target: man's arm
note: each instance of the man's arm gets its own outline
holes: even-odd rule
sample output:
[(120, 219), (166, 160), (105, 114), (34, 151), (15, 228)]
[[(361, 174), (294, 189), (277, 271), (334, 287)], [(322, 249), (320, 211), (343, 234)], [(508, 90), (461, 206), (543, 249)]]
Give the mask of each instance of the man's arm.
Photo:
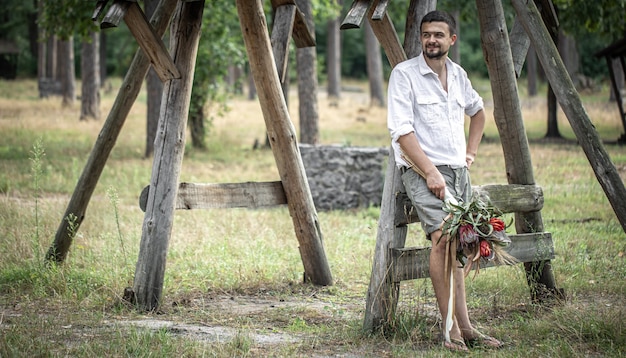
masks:
[(444, 200), (446, 184), (442, 175), (423, 151), (414, 133), (412, 132), (397, 138), (404, 155), (422, 172), (428, 187), (437, 197)]
[(476, 157), (479, 145), (481, 141), (483, 134), (486, 119), (485, 114), (483, 108), (475, 114), (470, 118), (469, 133), (469, 137), (467, 142), (466, 155), (466, 161), (468, 169), (470, 168)]

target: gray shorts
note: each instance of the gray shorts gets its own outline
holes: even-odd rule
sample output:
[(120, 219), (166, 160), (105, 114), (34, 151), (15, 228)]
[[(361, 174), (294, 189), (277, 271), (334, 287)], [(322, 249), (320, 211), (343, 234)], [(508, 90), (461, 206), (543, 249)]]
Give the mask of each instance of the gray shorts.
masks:
[[(402, 176), (402, 180), (406, 190), (407, 194), (416, 210), (422, 227), (427, 236), (430, 240), (430, 234), (435, 231), (441, 229), (441, 225), (444, 219), (448, 214), (442, 209), (443, 201), (435, 196), (427, 187), (426, 180), (413, 170), (409, 169)], [(436, 166), (444, 178), (447, 186), (453, 196), (460, 202), (466, 202), (471, 198), (472, 190), (469, 173), (466, 167), (458, 168), (452, 168), (448, 166)]]

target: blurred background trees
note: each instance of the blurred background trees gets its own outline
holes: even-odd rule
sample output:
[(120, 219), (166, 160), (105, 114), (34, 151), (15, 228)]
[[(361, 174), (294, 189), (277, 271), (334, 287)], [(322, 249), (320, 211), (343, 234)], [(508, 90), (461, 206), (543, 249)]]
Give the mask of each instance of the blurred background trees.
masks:
[[(138, 45), (123, 23), (116, 29), (101, 30), (91, 20), (96, 1), (78, 0), (0, 0), (3, 10), (0, 16), (0, 74), (4, 79), (23, 78), (37, 78), (43, 95), (62, 95), (63, 103), (71, 105), (75, 97), (73, 90), (74, 75), (82, 78), (81, 101), (81, 119), (98, 118), (98, 89), (107, 84), (107, 76), (123, 77)], [(227, 1), (209, 1), (205, 17), (190, 111), (190, 121), (193, 147), (206, 148), (204, 140), (212, 118), (223, 109), (229, 95), (238, 94), (248, 88), (250, 98), (255, 98), (253, 85), (247, 85), (246, 57), (234, 5)], [(297, 1), (310, 4), (317, 43), (314, 52), (317, 82), (327, 89), (329, 96), (340, 98), (344, 83), (353, 80), (370, 82), (372, 105), (384, 104), (384, 90), (379, 89), (381, 79), (388, 78), (390, 67), (383, 51), (367, 40), (366, 25), (356, 30), (338, 31), (338, 26), (353, 2), (349, 0)], [(574, 82), (584, 91), (608, 82), (608, 70), (605, 62), (595, 57), (595, 53), (626, 35), (626, 0), (601, 0), (592, 2), (580, 0), (553, 0), (560, 22), (558, 38), (563, 58)], [(459, 39), (451, 57), (461, 63), (471, 76), (487, 77), (487, 69), (484, 62), (474, 2), (439, 0), (437, 6), (458, 16)], [(536, 94), (537, 84), (544, 82), (541, 70), (532, 57), (532, 50), (520, 77), (528, 80), (529, 95)], [(399, 36), (403, 40), (404, 21), (410, 0), (390, 0), (389, 11)], [(149, 113), (158, 113), (160, 91), (149, 75), (147, 81), (153, 110)], [(294, 46), (288, 78), (290, 82), (298, 83), (298, 71)], [(508, 2), (503, 2), (510, 30), (515, 16)], [(144, 0), (139, 4), (149, 13), (159, 0)], [(145, 156), (151, 156), (151, 138), (147, 135)], [(270, 1), (265, 1), (268, 19), (272, 14)], [(151, 132), (148, 118), (147, 133)]]

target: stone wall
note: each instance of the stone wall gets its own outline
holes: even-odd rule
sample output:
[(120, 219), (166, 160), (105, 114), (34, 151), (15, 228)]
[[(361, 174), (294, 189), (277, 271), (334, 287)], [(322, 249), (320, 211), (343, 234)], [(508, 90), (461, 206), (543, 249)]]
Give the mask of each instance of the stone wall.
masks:
[(328, 210), (358, 208), (381, 205), (384, 177), (384, 165), (388, 159), (388, 148), (329, 146), (315, 146), (300, 144), (300, 150), (312, 195), (317, 210), (321, 211)]

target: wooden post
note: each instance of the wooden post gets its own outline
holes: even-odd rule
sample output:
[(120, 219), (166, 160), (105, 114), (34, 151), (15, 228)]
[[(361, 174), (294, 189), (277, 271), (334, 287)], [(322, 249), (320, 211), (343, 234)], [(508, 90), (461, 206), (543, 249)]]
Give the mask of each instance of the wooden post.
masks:
[(597, 179), (602, 187), (624, 231), (626, 232), (626, 189), (618, 172), (604, 148), (596, 130), (588, 116), (573, 83), (547, 30), (533, 1), (512, 0), (516, 12), (529, 36), (534, 47), (542, 51), (537, 51), (537, 55), (546, 73), (548, 79), (567, 118), (593, 169)]
[[(506, 27), (502, 5), (500, 0), (477, 0), (478, 17), (480, 21), (482, 45), (491, 83), (494, 102), (494, 116), (499, 132), (504, 154), (508, 181), (513, 184), (535, 184), (530, 152), (523, 121), (516, 82), (513, 60), (507, 31), (503, 31)], [(557, 292), (551, 266), (550, 261), (525, 263), (527, 279), (531, 290), (531, 295), (534, 301), (546, 298)], [(537, 211), (528, 213), (516, 213), (515, 225), (518, 233), (543, 232), (543, 224), (541, 213)]]
[(155, 144), (155, 155), (151, 178), (151, 183), (142, 230), (139, 257), (136, 267), (133, 289), (138, 307), (150, 311), (158, 307), (162, 292), (168, 244), (171, 233), (179, 178), (185, 146), (185, 137), (195, 63), (200, 34), (204, 1), (180, 2), (170, 30), (172, 40), (171, 49), (175, 63), (181, 74), (181, 78), (167, 81), (164, 86), (159, 124)]
[[(111, 151), (115, 144), (127, 116), (139, 93), (141, 86), (150, 66), (150, 61), (140, 48), (135, 55), (118, 93), (112, 108), (102, 128), (83, 171), (78, 181), (66, 210), (62, 218), (53, 243), (46, 254), (46, 261), (61, 262), (65, 260), (73, 239), (84, 218), (88, 204)], [(151, 23), (160, 37), (164, 34), (176, 5), (177, 0), (161, 0), (152, 18)], [(77, 220), (70, 225), (67, 220), (72, 214)]]
[(270, 142), (287, 199), (289, 211), (293, 221), (305, 272), (305, 280), (318, 285), (332, 285), (332, 278), (323, 247), (322, 237), (315, 208), (297, 143), (296, 134), (283, 96), (273, 55), (261, 0), (252, 1), (236, 0), (244, 40), (249, 58), (251, 71), (254, 77)]

